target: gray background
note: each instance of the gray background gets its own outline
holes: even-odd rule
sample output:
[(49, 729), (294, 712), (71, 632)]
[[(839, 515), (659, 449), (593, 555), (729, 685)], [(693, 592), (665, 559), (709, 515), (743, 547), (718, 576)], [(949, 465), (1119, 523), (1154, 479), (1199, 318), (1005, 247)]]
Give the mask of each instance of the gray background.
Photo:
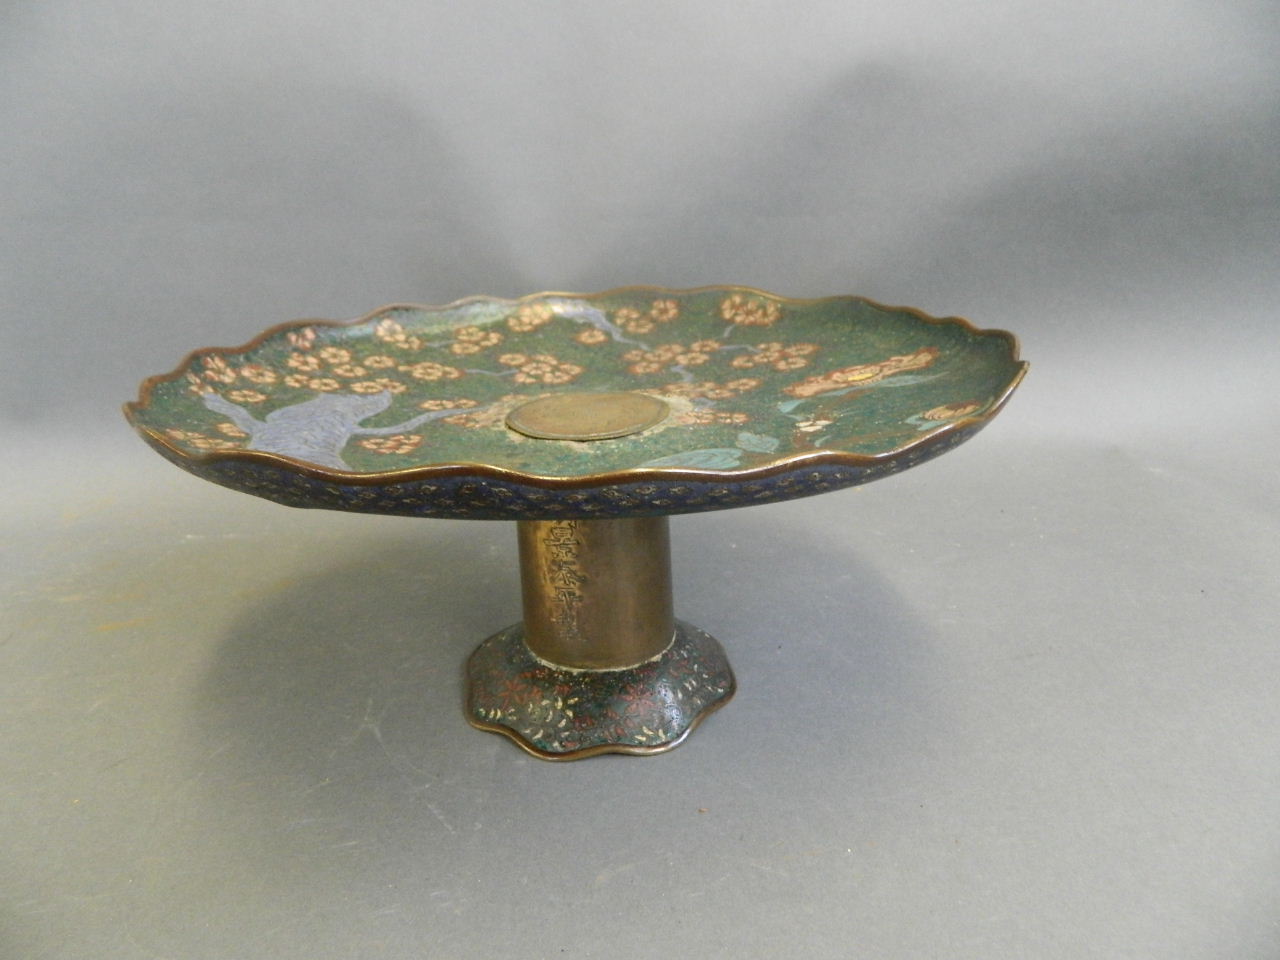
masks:
[[(8, 3), (0, 14), (0, 294), (5, 562), (0, 670), (0, 956), (17, 958), (644, 957), (662, 956), (1280, 958), (1280, 599), (1276, 294), (1280, 228), (1280, 17), (1274, 2), (837, 2), (103, 3)], [(518, 617), (513, 529), (502, 524), (402, 520), (286, 510), (184, 477), (145, 449), (117, 415), (143, 376), (168, 369), (192, 346), (241, 343), (267, 325), (300, 316), (350, 317), (388, 303), (638, 284), (741, 282), (800, 297), (852, 292), (1017, 331), (1033, 370), (1006, 412), (976, 442), (916, 471), (851, 492), (673, 522), (679, 613), (726, 641), (740, 680), (739, 697), (671, 755), (548, 765), (464, 724), (459, 667), (474, 643)]]

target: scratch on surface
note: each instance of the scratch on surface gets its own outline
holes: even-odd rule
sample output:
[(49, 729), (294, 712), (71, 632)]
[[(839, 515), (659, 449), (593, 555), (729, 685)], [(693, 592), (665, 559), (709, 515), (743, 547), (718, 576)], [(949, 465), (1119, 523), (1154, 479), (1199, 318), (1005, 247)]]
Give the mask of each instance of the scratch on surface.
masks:
[(334, 781), (330, 777), (326, 777), (298, 792), (300, 797), (306, 797), (323, 787), (331, 786)]
[(389, 710), (389, 704), (383, 708), (381, 712), (375, 716), (373, 712), (373, 698), (369, 697), (366, 701), (364, 716), (358, 725), (354, 735), (357, 740), (361, 733), (366, 731), (370, 732), (379, 744), (383, 744), (383, 740), (381, 728), (381, 723)]
[(450, 891), (446, 890), (436, 890), (429, 895), (431, 900), (435, 901), (440, 908), (447, 909), (456, 915), (462, 916), (467, 899), (455, 900)]
[(438, 808), (431, 802), (427, 800), (426, 805), (430, 811), (445, 827), (451, 833), (456, 833), (456, 829), (453, 826)]
[(374, 697), (366, 698), (364, 714), (350, 734), (339, 738), (330, 755), (331, 761), (341, 749), (352, 746), (358, 742), (365, 733), (369, 734), (390, 763), (401, 775), (421, 778), (426, 776), (426, 772), (403, 757), (399, 757), (392, 753), (384, 740), (381, 724), (396, 701), (390, 701), (377, 713), (374, 709)]

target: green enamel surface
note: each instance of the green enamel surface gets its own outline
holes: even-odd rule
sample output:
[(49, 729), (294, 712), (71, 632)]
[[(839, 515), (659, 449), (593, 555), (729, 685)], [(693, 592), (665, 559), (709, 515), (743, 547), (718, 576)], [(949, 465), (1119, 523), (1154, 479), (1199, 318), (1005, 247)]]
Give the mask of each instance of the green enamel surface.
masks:
[[(353, 472), (381, 472), (443, 463), (482, 463), (539, 475), (572, 476), (648, 466), (742, 469), (821, 449), (873, 455), (906, 446), (963, 417), (982, 416), (1005, 392), (1021, 371), (1008, 337), (847, 298), (802, 303), (726, 288), (682, 293), (642, 290), (587, 297), (534, 297), (522, 301), (478, 300), (442, 308), (393, 307), (349, 327), (297, 324), (246, 352), (208, 350), (173, 377), (157, 384), (133, 420), (194, 455), (217, 449), (263, 449), (294, 456), (237, 426), (270, 422), (271, 415), (322, 396), (376, 396), (389, 405), (356, 423), (358, 432), (396, 427), (443, 405), (457, 414), (416, 424), (391, 435), (355, 432), (339, 444), (339, 462)], [(666, 399), (673, 409), (666, 421), (640, 434), (601, 442), (550, 441), (527, 438), (505, 427), (505, 412), (519, 402), (554, 392), (636, 390)], [(210, 393), (222, 398), (221, 413), (207, 407)], [(243, 412), (237, 417), (225, 413), (232, 403)]]

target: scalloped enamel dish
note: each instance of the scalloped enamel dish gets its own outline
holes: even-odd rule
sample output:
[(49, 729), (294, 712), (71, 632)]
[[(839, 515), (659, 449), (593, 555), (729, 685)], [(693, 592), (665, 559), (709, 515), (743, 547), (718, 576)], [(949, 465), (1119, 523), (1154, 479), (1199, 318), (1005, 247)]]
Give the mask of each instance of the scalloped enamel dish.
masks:
[[(541, 294), (514, 301), (480, 297), (441, 307), (390, 305), (354, 322), (302, 321), (275, 327), (242, 347), (196, 350), (176, 371), (144, 381), (139, 400), (125, 407), (130, 422), (162, 456), (205, 479), (291, 505), (407, 515), (501, 519), (665, 515), (782, 500), (857, 484), (915, 465), (971, 437), (999, 411), (1026, 372), (1012, 335), (847, 296), (795, 301), (744, 287), (684, 291), (632, 288), (592, 295)], [(540, 412), (581, 410), (549, 437), (526, 425)], [(590, 434), (595, 421), (621, 434), (600, 438)]]
[(1012, 335), (851, 297), (795, 301), (745, 287), (686, 290), (630, 288), (592, 295), (541, 294), (514, 301), (479, 297), (440, 307), (390, 305), (354, 322), (301, 321), (273, 328), (240, 348), (196, 350), (172, 373), (149, 378), (125, 414), (150, 445), (173, 463), (205, 479), (287, 505), (415, 516), (516, 520), (524, 618), (484, 640), (468, 661), (466, 712), (472, 726), (504, 735), (540, 759), (572, 760), (604, 753), (651, 754), (671, 750), (734, 695), (736, 680), (719, 640), (673, 616), (668, 515), (785, 500), (863, 483), (918, 464), (970, 438), (1000, 411), (1026, 372)]

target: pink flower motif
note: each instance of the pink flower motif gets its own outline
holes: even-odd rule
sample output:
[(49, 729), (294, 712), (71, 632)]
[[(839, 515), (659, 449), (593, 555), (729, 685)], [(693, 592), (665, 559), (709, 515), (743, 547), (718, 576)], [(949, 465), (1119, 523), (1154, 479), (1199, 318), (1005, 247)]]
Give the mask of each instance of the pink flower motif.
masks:
[(312, 372), (320, 370), (322, 366), (322, 362), (320, 358), (314, 355), (299, 353), (292, 353), (286, 359), (286, 365), (293, 369), (306, 372)]
[(170, 438), (199, 450), (223, 450), (239, 448), (239, 444), (231, 440), (219, 438), (211, 438), (197, 432), (177, 429), (167, 429), (166, 433)]
[(275, 383), (279, 375), (273, 370), (261, 364), (248, 364), (241, 367), (239, 372), (241, 377), (253, 383), (267, 385)]
[(765, 326), (771, 325), (779, 319), (781, 310), (777, 302), (736, 293), (729, 296), (721, 302), (720, 311), (723, 318), (736, 325)]
[(450, 399), (434, 398), (425, 400), (418, 404), (420, 409), (432, 411), (469, 408), (477, 406), (477, 401), (466, 398)]
[(580, 365), (560, 361), (551, 354), (537, 354), (527, 359), (527, 361), (519, 366), (513, 379), (518, 383), (527, 384), (539, 383), (552, 384), (561, 384), (571, 382), (584, 370)]
[(443, 379), (456, 379), (462, 376), (462, 371), (457, 368), (429, 361), (423, 361), (412, 365), (400, 366), (400, 370), (408, 373), (415, 378), (424, 381), (433, 381)]
[(642, 334), (650, 332), (655, 328), (655, 320), (651, 317), (643, 315), (640, 311), (630, 307), (623, 307), (614, 312), (614, 323), (627, 332), (635, 334)]
[(341, 364), (350, 363), (352, 356), (350, 350), (339, 347), (330, 346), (320, 349), (318, 352), (319, 357), (330, 364)]
[(554, 310), (548, 303), (523, 303), (512, 317), (508, 318), (507, 323), (511, 330), (517, 332), (530, 332), (540, 327), (554, 319), (556, 315)]
[(384, 318), (375, 325), (374, 335), (378, 340), (391, 344), (400, 349), (413, 351), (421, 348), (423, 342), (417, 337), (408, 335), (401, 324), (396, 320), (389, 318)]
[(455, 332), (455, 341), (451, 346), (451, 351), (458, 355), (475, 353), (501, 342), (504, 336), (499, 331), (473, 326), (459, 327)]
[(793, 357), (783, 357), (772, 364), (773, 368), (780, 371), (787, 371), (801, 368), (807, 366), (809, 361), (805, 358), (792, 356)]
[(404, 383), (390, 378), (378, 378), (371, 380), (359, 381), (350, 385), (352, 392), (363, 394), (375, 394), (385, 391), (397, 394), (405, 392), (408, 388)]
[(677, 301), (669, 299), (655, 300), (650, 309), (650, 315), (657, 323), (666, 323), (674, 321), (679, 315), (679, 305)]
[(385, 342), (396, 342), (403, 341), (407, 336), (401, 323), (389, 318), (380, 320), (375, 326), (374, 333), (376, 338)]
[(337, 376), (352, 378), (363, 376), (368, 372), (365, 367), (354, 364), (346, 363), (335, 365), (332, 369), (332, 373)]
[(267, 394), (257, 390), (247, 389), (231, 390), (226, 395), (229, 400), (239, 403), (247, 403), (249, 404), (260, 403), (268, 399)]
[(415, 434), (397, 434), (386, 437), (375, 437), (365, 438), (358, 441), (360, 445), (376, 453), (387, 455), (401, 455), (409, 453), (416, 449), (422, 442), (422, 436)]
[(203, 358), (204, 376), (206, 380), (227, 384), (235, 382), (237, 378), (237, 374), (222, 356), (210, 355)]

